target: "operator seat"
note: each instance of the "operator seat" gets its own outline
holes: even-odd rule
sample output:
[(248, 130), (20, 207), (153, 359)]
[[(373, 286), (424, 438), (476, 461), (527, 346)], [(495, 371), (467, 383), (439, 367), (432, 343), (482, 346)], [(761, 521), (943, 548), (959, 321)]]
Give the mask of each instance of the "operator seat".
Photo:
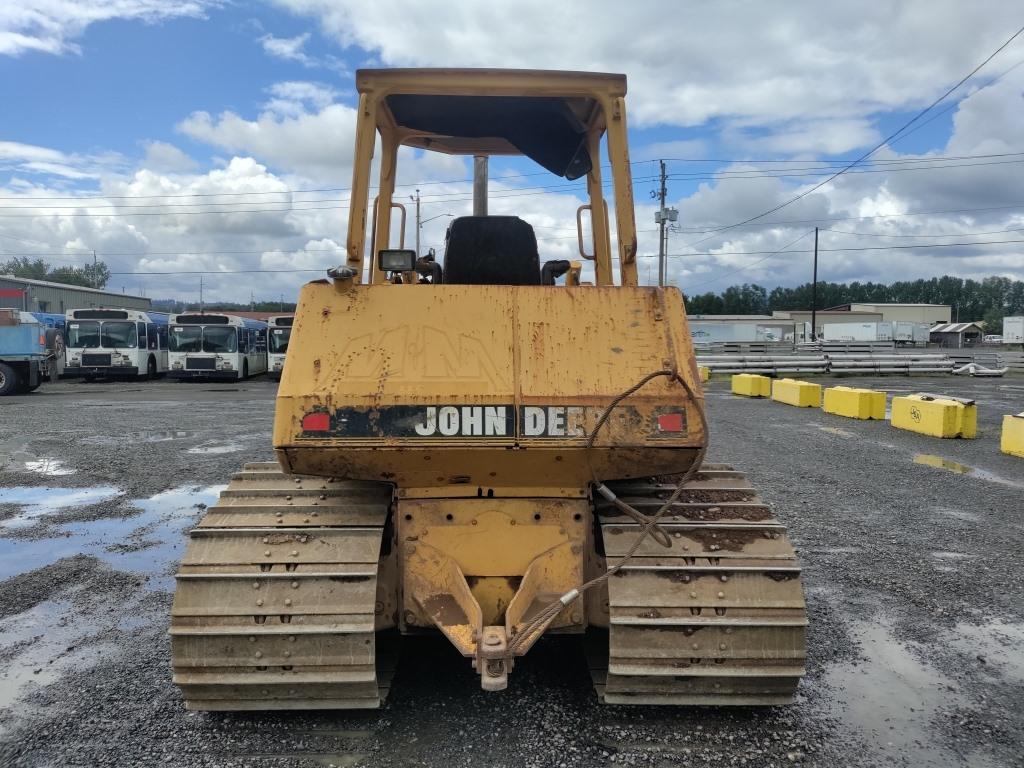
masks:
[(517, 216), (467, 216), (454, 219), (447, 230), (444, 264), (444, 283), (449, 284), (478, 285), (541, 285), (540, 262), (536, 238), (532, 226)]

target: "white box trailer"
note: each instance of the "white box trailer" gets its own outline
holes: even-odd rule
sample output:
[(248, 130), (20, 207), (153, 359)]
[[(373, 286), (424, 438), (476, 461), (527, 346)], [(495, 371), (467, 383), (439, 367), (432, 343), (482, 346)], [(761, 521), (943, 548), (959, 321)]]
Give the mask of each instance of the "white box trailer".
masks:
[(845, 323), (828, 323), (823, 326), (823, 337), (826, 342), (860, 342), (893, 341), (893, 324), (889, 322), (847, 322)]
[(1024, 344), (1024, 316), (1014, 316), (1012, 317), (1004, 317), (1003, 321), (1002, 344)]
[(926, 324), (909, 321), (893, 321), (891, 324), (893, 328), (892, 333), (892, 339), (897, 342), (904, 343), (928, 343), (930, 327)]

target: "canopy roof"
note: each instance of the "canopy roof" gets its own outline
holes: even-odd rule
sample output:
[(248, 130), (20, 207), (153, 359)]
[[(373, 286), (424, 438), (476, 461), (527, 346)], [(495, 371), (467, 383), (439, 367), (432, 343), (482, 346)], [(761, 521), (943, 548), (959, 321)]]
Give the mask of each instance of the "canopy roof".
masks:
[(555, 174), (571, 180), (587, 175), (592, 166), (588, 145), (588, 134), (604, 131), (605, 117), (600, 103), (625, 95), (625, 75), (531, 70), (459, 69), (359, 70), (356, 76), (357, 90), (379, 99), (377, 127), (399, 132), (402, 144), (452, 154), (480, 155), (523, 154)]

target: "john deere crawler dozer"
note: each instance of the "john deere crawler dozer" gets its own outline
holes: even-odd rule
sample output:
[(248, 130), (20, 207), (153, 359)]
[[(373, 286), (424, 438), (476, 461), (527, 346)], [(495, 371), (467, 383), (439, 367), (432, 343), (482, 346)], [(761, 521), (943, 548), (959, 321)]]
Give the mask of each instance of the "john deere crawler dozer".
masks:
[[(174, 678), (191, 710), (377, 707), (387, 693), (392, 660), (382, 639), (439, 629), (479, 672), (484, 689), (502, 690), (518, 659), (545, 633), (584, 634), (597, 693), (605, 702), (649, 704), (781, 704), (789, 701), (804, 670), (806, 622), (799, 567), (785, 529), (738, 470), (703, 462), (709, 433), (682, 297), (675, 288), (640, 287), (624, 99), (627, 83), (622, 75), (498, 70), (366, 70), (356, 75), (359, 98), (346, 263), (302, 289), (277, 402), (273, 441), (279, 463), (246, 465), (197, 526), (180, 566), (171, 625)], [(580, 260), (541, 263), (533, 228), (519, 217), (486, 215), (486, 157), (523, 154), (564, 180), (585, 179), (590, 201), (576, 212)], [(443, 260), (424, 259), (403, 247), (405, 212), (394, 189), (401, 146), (475, 157), (474, 213), (450, 223)], [(378, 136), (381, 150), (376, 195), (371, 198), (371, 160)], [(583, 260), (593, 262), (593, 281), (580, 283)], [(605, 200), (607, 166), (613, 195)]]

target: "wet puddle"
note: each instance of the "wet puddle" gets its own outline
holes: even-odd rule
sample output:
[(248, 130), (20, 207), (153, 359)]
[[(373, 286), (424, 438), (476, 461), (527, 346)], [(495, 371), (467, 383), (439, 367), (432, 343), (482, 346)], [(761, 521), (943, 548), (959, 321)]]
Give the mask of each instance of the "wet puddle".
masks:
[(92, 639), (105, 628), (98, 625), (96, 614), (85, 616), (74, 605), (70, 598), (42, 602), (26, 611), (0, 621), (0, 648), (11, 654), (0, 668), (0, 709), (8, 708), (15, 704), (31, 686), (43, 686), (55, 681), (67, 671), (85, 667), (118, 650), (114, 642), (96, 642)]
[(966, 656), (977, 659), (985, 665), (985, 669), (996, 676), (1002, 676), (1016, 683), (1024, 682), (1024, 639), (1024, 624), (1015, 624), (997, 621), (980, 626), (963, 623), (956, 624), (950, 644)]
[(63, 463), (57, 459), (47, 458), (41, 458), (23, 462), (25, 470), (46, 476), (65, 476), (77, 473), (75, 469), (65, 467)]
[(231, 443), (229, 444), (204, 444), (191, 448), (186, 451), (189, 454), (210, 455), (225, 454), (239, 452), (245, 450), (245, 446), (239, 443)]
[(846, 725), (854, 728), (857, 736), (875, 744), (890, 763), (911, 756), (915, 765), (945, 765), (949, 755), (936, 744), (929, 726), (941, 709), (949, 710), (965, 703), (952, 682), (929, 664), (918, 659), (908, 646), (895, 639), (885, 626), (876, 623), (858, 622), (851, 627), (865, 660), (836, 666), (825, 674), (824, 681), (833, 693), (835, 714)]
[(112, 486), (101, 486), (86, 488), (49, 488), (21, 486), (0, 489), (0, 504), (10, 504), (21, 507), (21, 511), (14, 516), (0, 522), (0, 529), (25, 527), (41, 516), (66, 508), (87, 506), (104, 502), (122, 495), (122, 490)]
[(915, 463), (940, 469), (1015, 488), (1024, 489), (1024, 483), (1004, 478), (999, 475), (932, 454), (916, 454), (913, 459)]
[(197, 434), (193, 431), (179, 430), (156, 430), (152, 431), (144, 431), (130, 432), (111, 436), (105, 435), (96, 435), (82, 439), (82, 443), (98, 445), (116, 445), (140, 443), (154, 443), (193, 438)]
[[(45, 566), (62, 558), (81, 553), (95, 556), (117, 570), (148, 575), (147, 589), (170, 591), (173, 587), (173, 577), (165, 575), (180, 557), (185, 544), (183, 533), (193, 525), (200, 510), (198, 505), (211, 506), (226, 485), (203, 487), (185, 487), (172, 489), (143, 500), (136, 500), (126, 504), (125, 513), (131, 516), (62, 524), (55, 527), (58, 537), (35, 540), (0, 538), (0, 580)], [(118, 489), (105, 489), (114, 491), (115, 496), (121, 493)]]

